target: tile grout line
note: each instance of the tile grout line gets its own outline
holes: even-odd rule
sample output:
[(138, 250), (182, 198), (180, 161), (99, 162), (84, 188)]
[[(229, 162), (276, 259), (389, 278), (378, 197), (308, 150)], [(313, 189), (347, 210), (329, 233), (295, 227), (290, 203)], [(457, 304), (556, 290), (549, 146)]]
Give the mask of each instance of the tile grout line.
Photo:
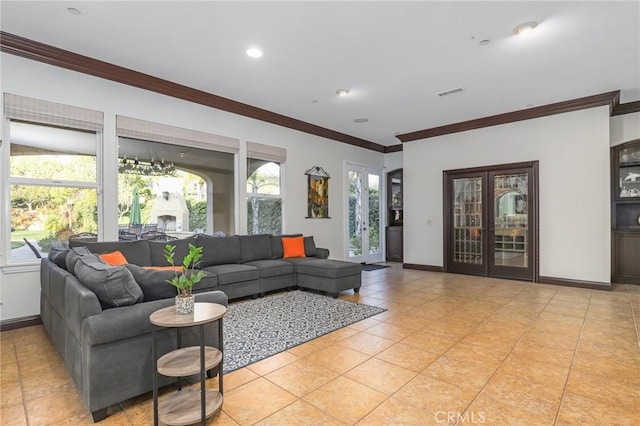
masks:
[(633, 321), (634, 321), (634, 327), (635, 327), (638, 346), (640, 349), (640, 329), (638, 325), (638, 319), (639, 319), (636, 315), (636, 310), (634, 307), (633, 301), (631, 299), (631, 293), (627, 291), (627, 298), (631, 309)]
[(571, 361), (571, 362), (565, 383), (563, 387), (563, 391), (560, 400), (553, 425), (557, 425), (562, 408), (570, 376), (573, 368), (573, 364), (575, 360), (581, 341), (585, 326), (586, 319), (591, 305), (592, 293), (589, 296), (589, 301), (587, 305), (583, 319), (581, 328)]
[(20, 362), (18, 357), (16, 343), (15, 339), (12, 335), (12, 340), (13, 350), (16, 361), (16, 367), (18, 370), (18, 378), (20, 389), (23, 409), (27, 426), (31, 425), (30, 424), (29, 415), (27, 408), (27, 402), (25, 393), (24, 388), (22, 376), (22, 370), (20, 366)]

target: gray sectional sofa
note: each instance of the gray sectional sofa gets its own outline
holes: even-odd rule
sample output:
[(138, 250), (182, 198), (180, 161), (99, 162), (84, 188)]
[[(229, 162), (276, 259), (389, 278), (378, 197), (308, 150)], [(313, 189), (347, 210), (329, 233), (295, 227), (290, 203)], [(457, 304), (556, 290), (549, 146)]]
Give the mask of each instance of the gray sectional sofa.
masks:
[[(149, 315), (154, 311), (173, 304), (176, 289), (165, 281), (173, 276), (173, 271), (152, 268), (169, 266), (163, 254), (166, 242), (141, 241), (76, 243), (71, 249), (50, 251), (48, 258), (42, 258), (41, 277), (41, 316), (44, 327), (53, 341), (95, 421), (105, 418), (109, 406), (152, 390), (151, 330)], [(282, 236), (261, 235), (217, 237), (199, 235), (169, 243), (175, 246), (175, 264), (181, 264), (190, 244), (203, 247), (203, 257), (197, 267), (206, 273), (206, 277), (192, 288), (198, 302), (209, 302), (227, 305), (229, 299), (260, 296), (272, 291), (298, 287), (327, 292), (336, 297), (339, 292), (349, 289), (360, 290), (361, 264), (327, 259), (329, 253), (327, 249), (316, 248), (312, 237), (304, 237), (305, 257), (283, 258)], [(176, 348), (176, 331), (171, 329), (158, 332), (158, 354), (162, 355)], [(98, 255), (120, 251), (129, 263), (119, 266), (108, 266)], [(218, 347), (217, 323), (206, 325), (207, 345)], [(184, 330), (183, 346), (195, 345), (198, 341), (195, 332)], [(159, 378), (159, 386), (171, 383), (173, 378)]]

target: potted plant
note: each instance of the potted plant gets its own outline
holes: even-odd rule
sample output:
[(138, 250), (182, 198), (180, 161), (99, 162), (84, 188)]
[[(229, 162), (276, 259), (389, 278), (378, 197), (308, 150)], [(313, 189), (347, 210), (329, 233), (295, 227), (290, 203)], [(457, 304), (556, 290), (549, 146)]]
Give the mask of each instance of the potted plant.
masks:
[(202, 270), (195, 270), (196, 265), (202, 257), (203, 248), (189, 244), (189, 252), (184, 258), (182, 265), (182, 271), (175, 267), (174, 261), (175, 249), (175, 245), (167, 244), (164, 249), (164, 255), (166, 260), (174, 269), (174, 278), (166, 281), (177, 288), (178, 294), (175, 298), (176, 314), (189, 314), (193, 313), (194, 307), (194, 297), (192, 294), (192, 287), (207, 275)]

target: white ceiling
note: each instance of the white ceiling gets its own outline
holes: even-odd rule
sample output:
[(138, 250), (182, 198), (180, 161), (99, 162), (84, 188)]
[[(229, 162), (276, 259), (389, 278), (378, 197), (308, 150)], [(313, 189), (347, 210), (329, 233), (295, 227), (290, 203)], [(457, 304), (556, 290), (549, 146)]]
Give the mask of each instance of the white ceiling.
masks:
[[(1, 30), (265, 109), (383, 145), (399, 144), (395, 135), (616, 90), (621, 90), (621, 103), (640, 101), (640, 1), (466, 2), (400, 1), (232, 2), (203, 1), (47, 2), (1, 1)], [(511, 32), (517, 24), (536, 20), (540, 26), (527, 36), (517, 37)], [(261, 59), (248, 58), (244, 51), (255, 44), (265, 52)], [(465, 91), (441, 98), (436, 93), (461, 86)], [(343, 88), (350, 89), (350, 96), (337, 97), (335, 91)], [(67, 7), (79, 8), (81, 16), (69, 14)], [(369, 118), (368, 123), (353, 123), (356, 118)], [(485, 39), (491, 42), (483, 47), (478, 43)]]

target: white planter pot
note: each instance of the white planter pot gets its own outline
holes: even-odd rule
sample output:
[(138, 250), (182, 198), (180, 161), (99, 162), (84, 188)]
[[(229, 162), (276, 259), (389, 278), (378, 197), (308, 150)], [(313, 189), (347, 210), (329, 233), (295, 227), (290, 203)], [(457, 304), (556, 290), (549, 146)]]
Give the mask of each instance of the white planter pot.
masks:
[(182, 315), (192, 314), (194, 310), (194, 304), (195, 298), (192, 294), (191, 296), (175, 296), (176, 313)]

